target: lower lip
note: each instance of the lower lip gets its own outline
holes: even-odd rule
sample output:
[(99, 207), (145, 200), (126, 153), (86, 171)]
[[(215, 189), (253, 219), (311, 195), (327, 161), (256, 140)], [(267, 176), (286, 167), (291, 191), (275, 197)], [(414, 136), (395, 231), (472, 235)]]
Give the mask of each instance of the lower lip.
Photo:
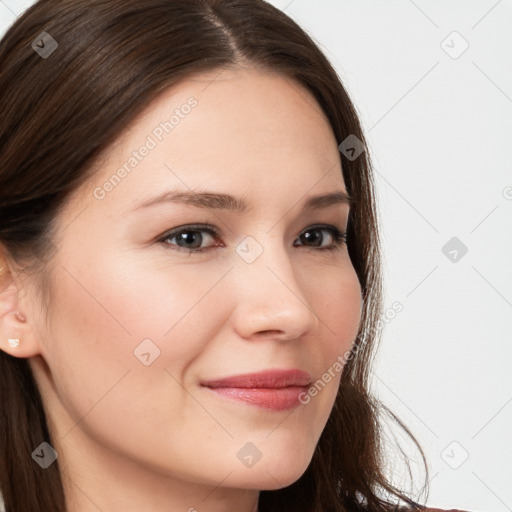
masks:
[(299, 398), (302, 392), (307, 392), (308, 386), (292, 386), (284, 388), (210, 388), (206, 386), (205, 387), (219, 396), (226, 399), (245, 402), (245, 403), (266, 409), (277, 411), (289, 410), (301, 405)]

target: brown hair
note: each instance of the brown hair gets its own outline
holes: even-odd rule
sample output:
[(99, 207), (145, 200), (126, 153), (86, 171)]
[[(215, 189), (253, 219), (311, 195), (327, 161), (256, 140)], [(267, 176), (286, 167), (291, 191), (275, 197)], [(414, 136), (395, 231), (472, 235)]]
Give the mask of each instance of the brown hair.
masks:
[[(348, 250), (363, 292), (363, 312), (359, 332), (344, 369), (335, 404), (307, 470), (296, 482), (286, 488), (260, 492), (259, 512), (337, 512), (361, 510), (390, 510), (393, 503), (417, 505), (404, 491), (396, 488), (385, 474), (382, 412), (397, 422), (419, 449), (428, 476), (425, 455), (408, 429), (369, 392), (370, 365), (380, 332), (377, 326), (382, 308), (381, 256), (374, 187), (370, 159), (356, 111), (335, 70), (313, 40), (290, 17), (262, 0), (41, 0), (28, 9), (7, 31), (0, 43), (0, 102), (2, 113), (0, 124), (0, 250), (24, 272), (34, 272), (48, 298), (45, 279), (54, 251), (52, 235), (56, 217), (69, 196), (93, 174), (100, 155), (157, 95), (190, 74), (233, 66), (250, 65), (278, 72), (310, 90), (326, 114), (339, 144), (353, 134), (364, 144), (365, 151), (356, 159), (340, 157), (347, 191), (355, 200), (348, 222)], [(27, 360), (0, 352), (0, 486), (7, 512), (66, 511), (59, 460), (43, 471), (29, 455), (43, 441), (53, 444), (43, 404)], [(59, 44), (53, 54), (43, 59), (31, 44), (44, 31)]]

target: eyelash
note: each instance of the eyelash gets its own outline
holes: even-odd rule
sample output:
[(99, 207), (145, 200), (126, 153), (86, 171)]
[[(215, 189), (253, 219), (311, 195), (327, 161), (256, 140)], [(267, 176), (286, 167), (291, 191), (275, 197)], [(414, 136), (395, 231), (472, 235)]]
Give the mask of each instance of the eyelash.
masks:
[[(220, 246), (213, 246), (200, 249), (189, 249), (171, 244), (167, 243), (166, 241), (184, 233), (197, 232), (205, 231), (217, 238), (221, 238), (221, 234), (215, 227), (205, 224), (185, 226), (167, 233), (156, 241), (167, 246), (172, 245), (179, 251), (188, 251), (189, 255), (205, 252)], [(309, 231), (316, 230), (326, 230), (330, 232), (334, 240), (333, 245), (326, 247), (309, 247), (310, 249), (322, 251), (330, 251), (332, 252), (340, 250), (347, 241), (347, 233), (341, 231), (333, 225), (315, 225), (309, 227), (301, 233), (301, 235)]]

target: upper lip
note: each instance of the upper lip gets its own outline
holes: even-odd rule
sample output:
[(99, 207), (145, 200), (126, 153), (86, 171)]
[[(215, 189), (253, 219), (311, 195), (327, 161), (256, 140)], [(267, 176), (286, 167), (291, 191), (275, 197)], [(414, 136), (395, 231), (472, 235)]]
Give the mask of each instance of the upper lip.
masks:
[(298, 369), (281, 370), (279, 369), (270, 369), (259, 372), (233, 376), (201, 382), (201, 385), (213, 388), (218, 388), (222, 387), (229, 388), (282, 388), (292, 386), (308, 386), (311, 382), (311, 376), (305, 371)]

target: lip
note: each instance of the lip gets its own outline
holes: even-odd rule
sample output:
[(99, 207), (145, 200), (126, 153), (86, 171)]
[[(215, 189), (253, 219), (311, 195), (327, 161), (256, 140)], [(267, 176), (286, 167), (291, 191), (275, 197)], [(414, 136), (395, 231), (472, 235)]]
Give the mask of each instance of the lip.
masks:
[(301, 405), (299, 398), (301, 393), (306, 392), (311, 382), (311, 377), (308, 373), (298, 369), (290, 370), (268, 370), (261, 372), (234, 376), (202, 382), (201, 385), (221, 398), (238, 401), (269, 410), (280, 411), (290, 409)]
[(276, 389), (294, 386), (304, 387), (310, 385), (312, 380), (308, 372), (298, 369), (281, 370), (277, 369), (264, 370), (264, 371), (233, 376), (201, 382), (201, 385), (212, 388), (259, 388)]

